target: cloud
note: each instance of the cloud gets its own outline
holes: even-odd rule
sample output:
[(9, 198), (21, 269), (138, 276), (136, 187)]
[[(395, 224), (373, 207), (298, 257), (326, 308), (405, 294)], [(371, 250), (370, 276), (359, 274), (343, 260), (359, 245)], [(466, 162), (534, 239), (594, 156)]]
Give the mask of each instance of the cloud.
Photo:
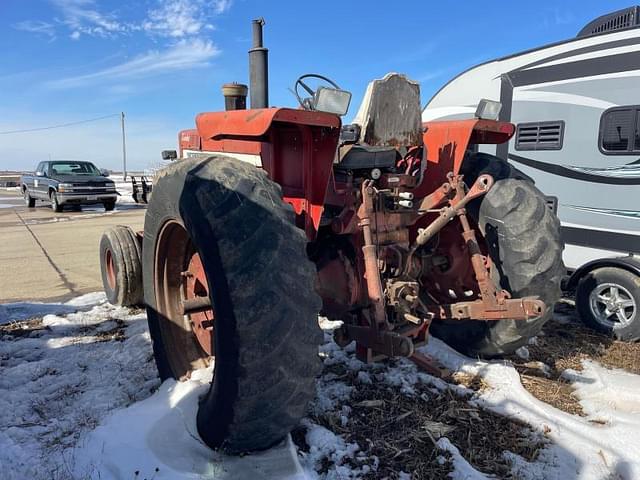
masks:
[(107, 81), (137, 79), (152, 76), (171, 73), (180, 70), (192, 69), (209, 65), (209, 61), (221, 52), (211, 41), (195, 40), (183, 40), (164, 51), (153, 50), (123, 63), (88, 74), (65, 78), (45, 83), (48, 88), (61, 89), (79, 87)]
[(420, 83), (425, 83), (443, 76), (451, 70), (448, 68), (444, 68), (442, 69), (434, 69), (427, 72), (419, 76), (417, 79)]
[(136, 22), (123, 20), (114, 12), (101, 12), (97, 0), (49, 0), (50, 3), (60, 11), (61, 18), (55, 18), (53, 23), (28, 19), (13, 26), (18, 29), (34, 33), (48, 35), (52, 40), (56, 38), (56, 29), (65, 28), (70, 31), (69, 36), (72, 40), (79, 40), (83, 35), (107, 38), (143, 32), (151, 36), (177, 39), (193, 37), (205, 30), (213, 30), (212, 17), (227, 12), (231, 7), (233, 0), (156, 0), (146, 13), (145, 18)]
[(203, 29), (212, 30), (214, 26), (209, 23), (213, 14), (222, 14), (231, 7), (232, 0), (216, 0), (212, 2), (203, 0), (166, 0), (157, 7), (148, 12), (147, 17), (140, 26), (142, 30), (155, 36), (181, 38), (199, 34)]
[(51, 0), (53, 4), (61, 10), (63, 17), (62, 22), (72, 30), (71, 38), (76, 39), (82, 34), (105, 37), (127, 32), (130, 28), (125, 24), (119, 21), (114, 14), (104, 14), (99, 12), (96, 8), (94, 0)]
[(231, 0), (215, 0), (213, 3), (213, 9), (216, 14), (221, 14), (229, 10), (232, 5), (233, 1)]
[(13, 27), (18, 30), (32, 33), (45, 35), (51, 38), (51, 40), (55, 40), (56, 36), (55, 27), (53, 24), (47, 22), (35, 20), (27, 20), (14, 24)]
[(174, 37), (179, 38), (199, 33), (206, 23), (206, 17), (201, 10), (202, 6), (201, 2), (193, 0), (171, 0), (165, 2), (160, 8), (151, 10), (148, 14), (147, 20), (143, 21), (141, 28), (145, 31), (156, 35)]

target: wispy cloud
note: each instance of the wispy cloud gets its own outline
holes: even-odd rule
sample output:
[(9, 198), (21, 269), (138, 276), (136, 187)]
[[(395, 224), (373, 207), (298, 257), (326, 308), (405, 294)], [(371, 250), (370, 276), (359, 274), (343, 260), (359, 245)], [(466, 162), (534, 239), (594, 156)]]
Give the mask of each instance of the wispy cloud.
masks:
[(48, 36), (51, 40), (55, 40), (56, 36), (55, 27), (54, 25), (48, 22), (41, 21), (35, 20), (28, 20), (20, 22), (13, 25), (15, 29), (27, 32)]
[(157, 37), (182, 38), (197, 35), (203, 31), (213, 29), (211, 22), (213, 17), (224, 13), (230, 9), (233, 0), (155, 0), (142, 20), (134, 22), (124, 20), (114, 12), (105, 12), (100, 10), (97, 0), (49, 0), (62, 16), (53, 23), (34, 21), (26, 21), (16, 25), (16, 28), (37, 33), (44, 33), (55, 38), (56, 28), (62, 27), (68, 30), (69, 37), (74, 40), (80, 39), (82, 35), (106, 38), (141, 32)]
[(204, 2), (193, 0), (168, 0), (158, 8), (150, 11), (146, 20), (142, 23), (141, 28), (145, 31), (155, 35), (181, 38), (186, 36), (198, 34), (204, 28), (213, 28), (207, 22), (207, 16), (204, 10)]
[(216, 14), (221, 14), (225, 12), (230, 9), (231, 5), (232, 7), (233, 0), (214, 0), (213, 5), (213, 9)]
[(112, 35), (123, 33), (129, 30), (128, 26), (120, 21), (114, 13), (102, 13), (98, 11), (97, 6), (94, 0), (51, 0), (54, 5), (59, 8), (63, 17), (61, 22), (72, 30), (70, 35), (72, 39), (78, 39), (82, 34), (87, 35), (106, 37)]
[(209, 61), (221, 52), (211, 41), (194, 40), (183, 40), (164, 51), (149, 51), (131, 60), (88, 74), (65, 78), (45, 83), (46, 88), (60, 89), (80, 87), (102, 82), (117, 80), (128, 80), (172, 73), (178, 70), (199, 68), (209, 65)]
[(435, 79), (439, 78), (447, 74), (451, 70), (447, 68), (441, 69), (434, 69), (427, 72), (419, 76), (417, 79), (420, 83), (428, 82)]

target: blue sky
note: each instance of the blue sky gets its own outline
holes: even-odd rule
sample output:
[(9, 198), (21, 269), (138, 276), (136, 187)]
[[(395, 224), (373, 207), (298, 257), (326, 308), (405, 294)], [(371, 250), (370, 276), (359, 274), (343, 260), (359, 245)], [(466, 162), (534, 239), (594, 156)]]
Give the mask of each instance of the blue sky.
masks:
[[(221, 84), (230, 81), (247, 82), (247, 51), (250, 47), (250, 20), (262, 16), (266, 19), (265, 42), (270, 51), (270, 104), (293, 107), (295, 102), (288, 89), (299, 75), (309, 72), (324, 73), (355, 95), (348, 120), (354, 113), (368, 82), (390, 71), (400, 71), (421, 82), (423, 102), (455, 74), (479, 62), (574, 36), (584, 24), (601, 14), (632, 5), (628, 0), (543, 2), (401, 1), (349, 1), (325, 0), (321, 2), (248, 0), (146, 0), (130, 2), (110, 0), (0, 0), (2, 70), (0, 74), (0, 132), (68, 123), (124, 111), (126, 116), (129, 168), (141, 169), (154, 164), (163, 148), (175, 148), (178, 129), (192, 127), (195, 113), (222, 109)], [(30, 169), (38, 161), (53, 158), (92, 159), (102, 167), (117, 168), (121, 165), (120, 120), (115, 117), (96, 122), (41, 132), (0, 135), (0, 169)]]

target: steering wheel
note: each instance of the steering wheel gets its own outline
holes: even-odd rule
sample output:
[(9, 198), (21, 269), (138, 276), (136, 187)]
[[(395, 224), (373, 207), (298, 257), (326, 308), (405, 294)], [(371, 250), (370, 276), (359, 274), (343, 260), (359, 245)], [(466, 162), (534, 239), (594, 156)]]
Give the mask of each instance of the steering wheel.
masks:
[[(316, 92), (306, 84), (303, 80), (310, 78), (315, 78), (323, 81), (327, 83), (336, 89), (341, 89), (335, 82), (328, 78), (324, 76), (317, 74), (304, 74), (297, 79), (294, 86), (294, 93), (299, 103), (304, 109), (308, 110), (312, 110), (312, 99)], [(299, 87), (301, 87), (311, 96), (302, 98), (299, 91)]]

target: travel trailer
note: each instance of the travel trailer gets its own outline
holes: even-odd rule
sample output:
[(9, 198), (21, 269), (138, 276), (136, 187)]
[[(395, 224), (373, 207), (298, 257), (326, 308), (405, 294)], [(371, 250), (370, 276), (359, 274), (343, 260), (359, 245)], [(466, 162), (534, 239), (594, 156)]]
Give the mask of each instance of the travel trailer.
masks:
[(468, 118), (473, 115), (481, 98), (499, 100), (502, 105), (498, 118), (516, 124), (516, 134), (507, 144), (483, 145), (480, 150), (509, 161), (514, 168), (530, 177), (549, 198), (550, 205), (557, 210), (565, 243), (564, 261), (571, 275), (565, 287), (576, 292), (576, 305), (582, 319), (592, 327), (616, 335), (619, 339), (635, 340), (640, 337), (640, 145), (640, 7), (636, 6), (599, 17), (588, 24), (574, 38), (483, 63), (460, 74), (441, 88), (425, 106), (422, 121)]

